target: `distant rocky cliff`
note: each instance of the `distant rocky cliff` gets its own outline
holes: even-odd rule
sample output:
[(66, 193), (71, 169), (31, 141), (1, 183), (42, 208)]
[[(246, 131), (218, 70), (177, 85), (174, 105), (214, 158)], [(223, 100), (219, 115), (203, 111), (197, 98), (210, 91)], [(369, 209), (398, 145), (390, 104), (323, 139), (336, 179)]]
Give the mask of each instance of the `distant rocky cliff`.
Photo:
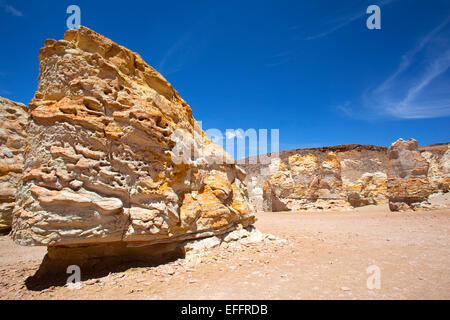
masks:
[(340, 145), (328, 147), (288, 150), (270, 156), (270, 162), (260, 163), (256, 157), (246, 159), (246, 164), (242, 165), (247, 172), (246, 182), (251, 202), (258, 211), (292, 211), (315, 210), (343, 210), (373, 204), (391, 203), (391, 210), (395, 211), (426, 207), (426, 199), (431, 193), (448, 191), (450, 183), (450, 150), (448, 144), (441, 144), (422, 147), (418, 147), (415, 140), (404, 141), (398, 140), (391, 148), (371, 145)]

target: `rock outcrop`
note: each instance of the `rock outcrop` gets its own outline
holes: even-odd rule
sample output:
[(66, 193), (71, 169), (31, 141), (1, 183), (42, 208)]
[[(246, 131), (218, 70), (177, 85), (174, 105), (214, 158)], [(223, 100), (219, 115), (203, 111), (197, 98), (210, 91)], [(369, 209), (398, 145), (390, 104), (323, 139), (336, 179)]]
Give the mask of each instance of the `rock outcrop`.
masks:
[(406, 141), (399, 139), (390, 146), (388, 150), (388, 156), (389, 160), (387, 173), (388, 181), (389, 206), (391, 211), (404, 211), (412, 209), (425, 208), (429, 207), (428, 198), (433, 191), (428, 178), (429, 163), (421, 154), (418, 149), (418, 144), (416, 140), (412, 139)]
[(15, 203), (15, 192), (21, 176), (23, 168), (23, 154), (25, 146), (26, 136), (26, 127), (28, 123), (28, 114), (25, 105), (0, 97), (0, 233), (11, 229), (12, 214)]
[[(251, 158), (246, 159), (246, 163), (243, 167), (248, 173), (245, 181), (248, 188), (249, 199), (258, 211), (346, 210), (350, 208), (388, 203), (398, 193), (399, 199), (403, 197), (391, 178), (392, 183), (388, 184), (389, 151), (387, 147), (368, 145), (339, 145), (328, 147), (288, 150), (275, 154), (270, 155), (271, 161), (269, 165)], [(448, 192), (449, 188), (449, 181), (450, 153), (448, 144), (438, 144), (418, 148), (414, 154), (421, 157), (421, 166), (427, 166), (423, 188), (424, 195), (429, 193)], [(395, 160), (401, 163), (407, 162), (408, 153), (401, 153), (400, 159)], [(417, 185), (418, 191), (422, 187)]]
[(325, 159), (322, 162), (318, 157), (311, 154), (304, 155), (296, 154), (289, 156), (286, 163), (279, 159), (273, 159), (270, 168), (270, 174), (263, 188), (264, 200), (264, 207), (269, 211), (296, 211), (312, 209), (315, 210), (321, 209), (326, 210), (340, 208), (351, 208), (342, 190), (341, 166), (336, 154), (332, 152), (328, 152)]
[(212, 143), (193, 117), (191, 109), (174, 88), (154, 69), (144, 62), (140, 56), (85, 27), (65, 32), (64, 40), (47, 40), (39, 55), (40, 69), (38, 90), (29, 105), (31, 118), (28, 130), (29, 138), (25, 156), (25, 165), (14, 214), (12, 237), (20, 245), (43, 245), (51, 247), (50, 252), (61, 252), (58, 248), (87, 246), (99, 247), (107, 251), (116, 246), (121, 253), (125, 247), (181, 242), (186, 240), (220, 234), (251, 225), (255, 221), (243, 182), (245, 174), (222, 148)]

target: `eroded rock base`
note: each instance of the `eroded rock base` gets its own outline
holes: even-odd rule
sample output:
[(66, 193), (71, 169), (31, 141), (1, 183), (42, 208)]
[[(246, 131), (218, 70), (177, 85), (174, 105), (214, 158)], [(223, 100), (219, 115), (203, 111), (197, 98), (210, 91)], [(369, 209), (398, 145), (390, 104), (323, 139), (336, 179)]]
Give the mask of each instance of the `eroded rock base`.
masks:
[(80, 268), (82, 280), (106, 275), (112, 272), (123, 271), (133, 267), (153, 266), (163, 264), (180, 259), (191, 261), (206, 254), (212, 249), (250, 243), (262, 242), (283, 241), (270, 234), (265, 234), (250, 226), (245, 228), (241, 226), (236, 230), (222, 234), (200, 239), (182, 241), (178, 242), (154, 244), (150, 245), (120, 242), (76, 247), (49, 247), (40, 267), (34, 276), (28, 280), (30, 287), (37, 289), (51, 285), (65, 285), (68, 277), (73, 273), (68, 271), (69, 266), (74, 265)]

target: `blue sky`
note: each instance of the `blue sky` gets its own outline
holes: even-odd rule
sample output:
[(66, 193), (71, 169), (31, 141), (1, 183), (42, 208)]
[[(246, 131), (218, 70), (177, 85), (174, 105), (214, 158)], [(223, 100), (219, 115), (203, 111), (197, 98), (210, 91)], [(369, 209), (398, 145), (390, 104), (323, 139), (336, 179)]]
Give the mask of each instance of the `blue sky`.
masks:
[[(0, 54), (0, 96), (25, 103), (30, 101), (36, 89), (39, 69), (38, 50), (47, 38), (61, 39), (65, 31), (68, 5), (75, 4), (81, 7), (81, 23), (138, 53), (169, 80), (193, 109), (195, 118), (202, 121), (203, 128), (232, 129), (280, 129), (280, 150), (287, 149), (353, 143), (387, 145), (399, 138), (416, 138), (420, 145), (450, 141), (450, 0), (418, 1), (414, 0), (354, 1), (200, 1), (133, 1), (123, 2), (105, 1), (42, 1), (0, 0), (0, 32), (2, 43)], [(366, 25), (366, 8), (373, 4), (381, 6), (381, 30), (367, 30)]]

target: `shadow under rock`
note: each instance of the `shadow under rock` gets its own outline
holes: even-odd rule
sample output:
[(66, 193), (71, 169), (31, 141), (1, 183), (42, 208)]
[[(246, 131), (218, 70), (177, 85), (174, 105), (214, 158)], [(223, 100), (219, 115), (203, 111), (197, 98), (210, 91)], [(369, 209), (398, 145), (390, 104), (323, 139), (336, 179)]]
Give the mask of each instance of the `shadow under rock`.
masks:
[(0, 230), (0, 236), (7, 236), (11, 231), (11, 229), (3, 229), (5, 230)]
[(101, 278), (106, 276), (111, 273), (123, 272), (131, 268), (138, 268), (153, 267), (171, 262), (185, 257), (185, 252), (183, 247), (179, 243), (167, 244), (160, 244), (138, 247), (126, 247), (125, 243), (100, 244), (99, 245), (73, 248), (57, 247), (49, 247), (48, 252), (44, 257), (42, 262), (39, 268), (33, 276), (28, 277), (25, 281), (25, 285), (28, 290), (37, 291), (41, 291), (49, 288), (53, 286), (64, 286), (69, 278), (74, 272), (67, 267), (74, 265), (80, 268), (80, 277), (82, 281)]

